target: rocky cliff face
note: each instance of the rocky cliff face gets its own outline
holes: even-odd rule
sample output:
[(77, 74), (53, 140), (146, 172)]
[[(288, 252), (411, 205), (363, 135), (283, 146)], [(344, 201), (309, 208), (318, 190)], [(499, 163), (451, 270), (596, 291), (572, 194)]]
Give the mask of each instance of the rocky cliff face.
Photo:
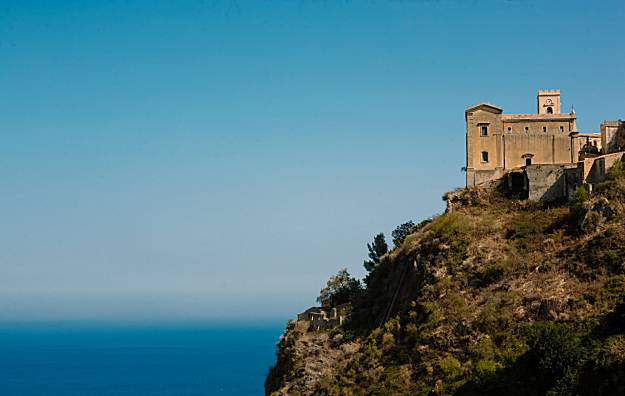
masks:
[(593, 196), (581, 192), (569, 203), (546, 205), (511, 199), (493, 192), (467, 191), (467, 199), (456, 198), (453, 210), (437, 218), (412, 234), (385, 256), (378, 267), (367, 277), (365, 293), (353, 303), (353, 309), (346, 324), (331, 330), (308, 332), (299, 322), (290, 322), (278, 346), (277, 361), (266, 380), (266, 393), (279, 395), (340, 394), (482, 395), (603, 394), (625, 394), (625, 210), (625, 176), (617, 168)]

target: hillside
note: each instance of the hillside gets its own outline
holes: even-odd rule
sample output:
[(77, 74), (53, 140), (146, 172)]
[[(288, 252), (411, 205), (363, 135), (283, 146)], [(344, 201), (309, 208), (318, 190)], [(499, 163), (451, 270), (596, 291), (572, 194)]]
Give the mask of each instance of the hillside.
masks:
[(625, 393), (625, 172), (619, 163), (592, 195), (579, 189), (572, 201), (549, 205), (516, 199), (496, 192), (476, 189), (456, 191), (448, 197), (452, 210), (414, 228), (411, 234), (384, 256), (365, 280), (366, 288), (352, 302), (352, 310), (346, 323), (334, 329), (308, 332), (302, 322), (290, 321), (278, 346), (277, 361), (266, 379), (266, 393), (278, 395), (393, 395), (397, 394), (426, 395), (612, 395)]

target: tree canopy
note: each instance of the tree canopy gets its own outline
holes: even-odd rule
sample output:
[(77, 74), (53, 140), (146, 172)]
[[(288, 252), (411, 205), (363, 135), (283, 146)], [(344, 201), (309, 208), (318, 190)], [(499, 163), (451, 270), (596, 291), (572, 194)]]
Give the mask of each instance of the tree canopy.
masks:
[(329, 278), (325, 287), (321, 289), (320, 294), (317, 300), (324, 307), (334, 307), (345, 303), (349, 303), (362, 292), (363, 289), (361, 283), (358, 279), (351, 277), (347, 270), (343, 268), (335, 275)]
[(388, 252), (388, 246), (385, 240), (385, 237), (383, 233), (378, 233), (374, 238), (372, 243), (367, 245), (369, 253), (368, 254), (369, 260), (365, 260), (363, 265), (367, 271), (371, 272), (380, 262), (381, 257)]

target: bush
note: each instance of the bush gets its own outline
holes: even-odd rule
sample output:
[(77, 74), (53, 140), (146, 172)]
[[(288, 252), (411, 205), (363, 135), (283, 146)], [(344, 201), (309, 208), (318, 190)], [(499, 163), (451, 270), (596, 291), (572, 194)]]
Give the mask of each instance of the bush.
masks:
[(440, 360), (438, 364), (439, 367), (447, 379), (452, 379), (462, 374), (462, 365), (457, 359), (452, 356), (448, 356)]
[(572, 199), (569, 203), (569, 208), (571, 216), (574, 222), (578, 223), (583, 215), (584, 213), (584, 205), (590, 198), (590, 194), (585, 186), (579, 186), (572, 195)]
[(621, 274), (625, 273), (625, 237), (619, 229), (609, 228), (606, 231), (590, 239), (578, 248), (574, 260), (571, 260), (570, 266), (571, 270), (579, 276), (592, 278), (603, 273), (614, 274)]
[(475, 367), (475, 375), (480, 383), (491, 379), (494, 375), (497, 369), (497, 366), (495, 361), (487, 359), (483, 359), (478, 362)]
[(607, 172), (605, 180), (608, 181), (623, 179), (625, 178), (625, 166), (621, 160), (619, 160), (614, 162), (611, 168)]
[(466, 217), (460, 213), (456, 212), (452, 212), (440, 216), (429, 224), (428, 229), (430, 230), (438, 237), (450, 240), (455, 237), (468, 234), (471, 230), (471, 225)]
[(556, 379), (564, 375), (568, 372), (576, 370), (586, 353), (580, 339), (571, 329), (568, 325), (545, 322), (536, 324), (529, 329), (528, 336), (528, 345), (530, 348), (528, 354), (535, 363), (541, 375), (546, 379)]
[(619, 160), (614, 163), (607, 173), (604, 181), (597, 185), (596, 191), (610, 199), (621, 199), (625, 198), (625, 166), (622, 161)]

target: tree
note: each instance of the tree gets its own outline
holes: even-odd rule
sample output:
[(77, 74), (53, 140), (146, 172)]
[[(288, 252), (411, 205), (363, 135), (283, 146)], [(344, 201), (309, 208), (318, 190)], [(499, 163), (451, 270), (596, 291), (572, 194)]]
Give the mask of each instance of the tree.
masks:
[(400, 246), (408, 235), (414, 232), (415, 225), (412, 221), (408, 221), (398, 226), (393, 230), (392, 234), (393, 242), (396, 247)]
[(378, 233), (374, 238), (372, 244), (367, 244), (368, 250), (369, 251), (368, 256), (370, 260), (365, 260), (363, 265), (367, 271), (371, 272), (380, 262), (381, 257), (388, 252), (388, 246), (385, 240), (385, 237), (383, 233)]
[(324, 307), (334, 307), (346, 303), (350, 303), (359, 295), (360, 295), (363, 289), (360, 281), (350, 276), (345, 268), (338, 271), (336, 275), (330, 277), (325, 287), (321, 289), (320, 294), (317, 300)]

